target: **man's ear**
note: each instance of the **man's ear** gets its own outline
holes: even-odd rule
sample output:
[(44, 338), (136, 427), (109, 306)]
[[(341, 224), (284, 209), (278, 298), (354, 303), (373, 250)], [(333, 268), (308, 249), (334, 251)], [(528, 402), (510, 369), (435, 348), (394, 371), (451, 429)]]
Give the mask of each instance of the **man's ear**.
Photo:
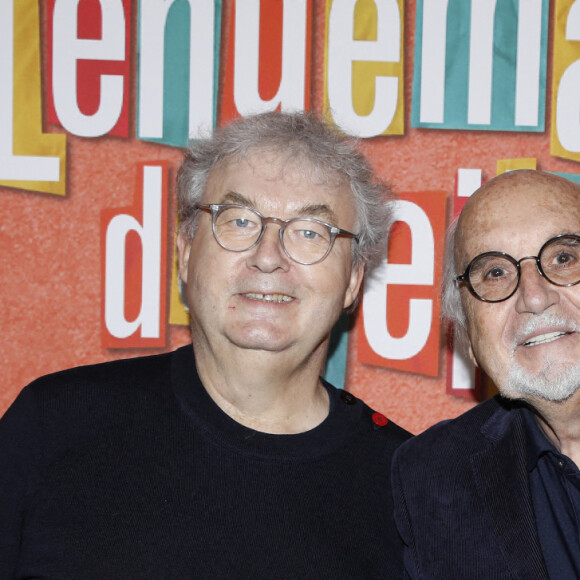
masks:
[(178, 269), (180, 280), (187, 285), (188, 273), (189, 258), (191, 246), (191, 241), (186, 240), (185, 235), (181, 232), (179, 232), (176, 240), (178, 259)]
[(471, 342), (469, 342), (468, 353), (470, 359), (476, 367), (479, 367), (479, 365), (475, 355), (472, 347)]
[(365, 265), (361, 263), (360, 265), (352, 268), (350, 277), (349, 284), (346, 290), (343, 308), (348, 309), (356, 300), (360, 290), (364, 275)]

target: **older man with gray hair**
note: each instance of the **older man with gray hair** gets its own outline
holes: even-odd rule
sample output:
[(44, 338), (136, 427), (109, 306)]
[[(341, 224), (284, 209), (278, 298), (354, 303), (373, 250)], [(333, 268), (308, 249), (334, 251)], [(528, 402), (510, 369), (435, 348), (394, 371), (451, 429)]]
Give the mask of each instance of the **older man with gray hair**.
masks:
[(25, 389), (0, 423), (0, 578), (171, 578), (246, 579), (395, 578), (402, 574), (402, 546), (394, 525), (390, 475), (392, 452), (410, 435), (346, 391), (336, 389), (322, 378), (330, 332), (342, 311), (356, 304), (365, 271), (383, 251), (392, 217), (389, 190), (379, 182), (353, 143), (310, 114), (270, 113), (242, 119), (217, 131), (211, 140), (191, 145), (178, 175), (180, 226), (178, 237), (179, 273), (189, 310), (193, 343), (172, 353), (75, 369), (40, 379)]
[(439, 424), (399, 448), (392, 464), (397, 524), (405, 544), (405, 566), (409, 578), (474, 579), (580, 579), (579, 519), (580, 511), (580, 314), (580, 185), (558, 176), (538, 171), (522, 170), (503, 174), (488, 182), (469, 199), (452, 233), (442, 309), (466, 335), (470, 358), (495, 382), (500, 394), (456, 419)]

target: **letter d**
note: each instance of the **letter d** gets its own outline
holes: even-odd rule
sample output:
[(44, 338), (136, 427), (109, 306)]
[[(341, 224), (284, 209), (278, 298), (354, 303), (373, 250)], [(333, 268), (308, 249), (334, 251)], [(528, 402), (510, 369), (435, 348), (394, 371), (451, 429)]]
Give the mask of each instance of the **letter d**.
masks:
[[(110, 348), (124, 348), (165, 346), (165, 315), (166, 293), (165, 268), (166, 244), (166, 183), (167, 167), (142, 164), (139, 168), (136, 204), (131, 208), (124, 208), (125, 214), (115, 210), (104, 210), (102, 218), (102, 228), (105, 232), (104, 265), (104, 317), (103, 340), (104, 346)], [(138, 259), (140, 253), (126, 243), (130, 232), (136, 233), (141, 243), (142, 259)], [(126, 310), (138, 311), (136, 318), (127, 320)]]

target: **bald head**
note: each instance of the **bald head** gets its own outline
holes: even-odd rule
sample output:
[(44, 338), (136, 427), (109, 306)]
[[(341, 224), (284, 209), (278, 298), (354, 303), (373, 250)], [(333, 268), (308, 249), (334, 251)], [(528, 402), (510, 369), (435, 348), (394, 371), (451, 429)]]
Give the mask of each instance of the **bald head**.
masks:
[[(580, 223), (571, 231), (563, 232), (559, 230), (558, 219), (563, 212), (577, 212), (580, 216), (580, 185), (567, 179), (548, 173), (532, 170), (518, 170), (502, 174), (487, 182), (469, 198), (458, 221), (455, 237), (454, 250), (456, 267), (461, 273), (474, 256), (485, 251), (506, 251), (496, 245), (495, 232), (505, 232), (509, 235), (524, 235), (529, 228), (534, 218), (539, 218), (554, 235), (561, 233), (579, 233)], [(478, 254), (473, 254), (472, 247)], [(485, 248), (480, 250), (474, 248)]]

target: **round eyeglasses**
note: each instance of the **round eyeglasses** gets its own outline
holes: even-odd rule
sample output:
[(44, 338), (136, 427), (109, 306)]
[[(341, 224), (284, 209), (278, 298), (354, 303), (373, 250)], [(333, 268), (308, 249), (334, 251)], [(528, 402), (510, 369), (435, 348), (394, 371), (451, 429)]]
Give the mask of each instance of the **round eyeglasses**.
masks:
[(280, 226), (279, 233), (280, 243), (286, 255), (294, 261), (304, 265), (312, 265), (324, 260), (332, 248), (336, 237), (341, 236), (352, 238), (358, 243), (358, 235), (313, 218), (294, 218), (287, 220), (271, 217), (265, 217), (255, 210), (245, 206), (233, 204), (199, 204), (196, 208), (211, 213), (213, 234), (218, 244), (223, 248), (230, 251), (239, 252), (251, 249), (261, 241), (268, 223), (274, 223)]
[(496, 251), (486, 252), (477, 256), (471, 261), (462, 275), (456, 277), (456, 282), (466, 282), (470, 290), (475, 297), (486, 302), (500, 302), (508, 299), (517, 291), (521, 277), (521, 262), (530, 259), (535, 260), (540, 275), (553, 284), (559, 286), (571, 286), (580, 283), (580, 236), (572, 234), (561, 234), (550, 239), (543, 244), (537, 256), (527, 256), (517, 260), (505, 253)]

